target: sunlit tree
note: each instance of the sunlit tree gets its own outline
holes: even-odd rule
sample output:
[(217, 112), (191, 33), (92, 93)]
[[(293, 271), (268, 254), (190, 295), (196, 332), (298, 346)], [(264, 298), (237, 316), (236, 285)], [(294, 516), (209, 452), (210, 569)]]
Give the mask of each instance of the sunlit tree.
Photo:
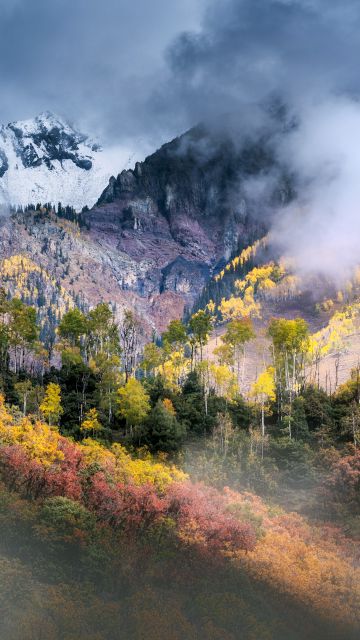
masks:
[(80, 430), (85, 433), (92, 433), (93, 436), (103, 428), (100, 422), (98, 412), (96, 408), (90, 408), (85, 415), (83, 422), (81, 423)]
[(150, 411), (150, 399), (142, 384), (134, 378), (130, 378), (123, 387), (119, 387), (117, 400), (118, 406), (118, 413), (125, 421), (132, 437), (134, 431), (142, 422)]
[(273, 367), (269, 367), (259, 375), (251, 390), (251, 395), (260, 403), (261, 411), (261, 433), (263, 438), (265, 435), (265, 409), (267, 405), (275, 400), (276, 396), (275, 380), (274, 377), (275, 371)]
[(63, 409), (61, 405), (61, 390), (59, 385), (55, 383), (49, 383), (46, 388), (44, 397), (40, 405), (40, 410), (45, 419), (48, 421), (49, 426), (53, 425), (57, 425), (62, 414), (63, 413)]

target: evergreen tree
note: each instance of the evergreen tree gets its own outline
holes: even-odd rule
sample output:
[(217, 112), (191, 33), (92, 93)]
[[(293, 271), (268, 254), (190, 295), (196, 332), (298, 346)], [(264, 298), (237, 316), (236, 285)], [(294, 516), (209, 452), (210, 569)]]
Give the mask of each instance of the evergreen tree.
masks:
[(178, 450), (185, 436), (185, 427), (179, 422), (174, 414), (174, 409), (165, 401), (158, 400), (155, 406), (151, 411), (145, 422), (142, 432), (142, 441), (149, 446), (150, 450), (155, 451), (174, 452)]

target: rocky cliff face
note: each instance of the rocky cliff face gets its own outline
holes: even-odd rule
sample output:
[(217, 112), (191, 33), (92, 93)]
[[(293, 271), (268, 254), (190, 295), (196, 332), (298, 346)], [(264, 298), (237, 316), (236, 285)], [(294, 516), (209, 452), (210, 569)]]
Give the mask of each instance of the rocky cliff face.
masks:
[[(182, 305), (190, 307), (217, 266), (228, 259), (236, 251), (264, 233), (266, 223), (257, 209), (256, 199), (249, 197), (248, 185), (275, 172), (274, 159), (263, 144), (243, 146), (240, 150), (230, 140), (212, 137), (199, 126), (171, 142), (141, 163), (137, 163), (134, 170), (123, 171), (117, 178), (112, 177), (97, 204), (88, 215), (92, 236), (101, 245), (126, 254), (137, 264), (142, 276), (124, 284), (145, 297), (171, 292), (177, 296)], [(280, 177), (272, 191), (271, 198), (279, 203), (288, 196), (285, 182)]]

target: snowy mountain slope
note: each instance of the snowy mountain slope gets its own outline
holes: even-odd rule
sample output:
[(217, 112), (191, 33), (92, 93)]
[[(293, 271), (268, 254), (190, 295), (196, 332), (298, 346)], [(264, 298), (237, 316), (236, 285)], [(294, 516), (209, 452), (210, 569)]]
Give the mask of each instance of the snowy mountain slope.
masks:
[(0, 204), (23, 205), (30, 203), (61, 202), (65, 205), (69, 204), (79, 210), (86, 205), (90, 206), (94, 204), (107, 183), (111, 174), (102, 148), (62, 119), (48, 112), (46, 112), (33, 119), (14, 122), (0, 127)]

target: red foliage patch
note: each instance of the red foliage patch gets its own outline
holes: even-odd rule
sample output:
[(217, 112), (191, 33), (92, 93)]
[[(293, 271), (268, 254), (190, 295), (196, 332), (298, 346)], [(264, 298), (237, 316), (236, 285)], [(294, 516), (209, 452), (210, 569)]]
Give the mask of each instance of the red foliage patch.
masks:
[(222, 494), (201, 484), (193, 484), (189, 482), (169, 484), (164, 494), (159, 494), (153, 484), (145, 484), (140, 486), (130, 483), (112, 483), (109, 475), (100, 470), (90, 476), (83, 473), (85, 469), (81, 451), (73, 444), (62, 438), (60, 447), (64, 454), (64, 459), (55, 463), (50, 467), (44, 467), (39, 462), (30, 459), (20, 446), (14, 445), (0, 449), (0, 462), (2, 477), (8, 486), (32, 498), (42, 498), (52, 496), (63, 496), (83, 502), (87, 508), (94, 512), (99, 520), (113, 527), (125, 530), (147, 530), (167, 518), (172, 520), (182, 542), (197, 545), (204, 550), (213, 552), (247, 550), (253, 550), (256, 540), (252, 526), (240, 522), (226, 510), (227, 502)]
[(360, 451), (356, 449), (353, 454), (341, 458), (333, 464), (330, 475), (327, 479), (325, 486), (325, 490), (330, 500), (334, 498), (339, 501), (347, 503), (356, 502), (360, 502)]
[(226, 510), (226, 503), (221, 493), (202, 484), (194, 484), (187, 482), (170, 485), (167, 495), (169, 501), (168, 514), (174, 517), (180, 529), (190, 540), (193, 538), (197, 539), (209, 549), (213, 551), (225, 550), (229, 551), (244, 550), (248, 551), (254, 549), (256, 542), (255, 534), (251, 526), (240, 522)]
[(0, 459), (1, 473), (4, 480), (9, 487), (18, 491), (22, 494), (37, 499), (52, 496), (64, 496), (76, 500), (80, 500), (82, 496), (82, 487), (78, 472), (81, 460), (75, 446), (63, 444), (64, 459), (50, 467), (45, 467), (39, 462), (30, 458), (19, 445), (12, 445), (0, 449)]

